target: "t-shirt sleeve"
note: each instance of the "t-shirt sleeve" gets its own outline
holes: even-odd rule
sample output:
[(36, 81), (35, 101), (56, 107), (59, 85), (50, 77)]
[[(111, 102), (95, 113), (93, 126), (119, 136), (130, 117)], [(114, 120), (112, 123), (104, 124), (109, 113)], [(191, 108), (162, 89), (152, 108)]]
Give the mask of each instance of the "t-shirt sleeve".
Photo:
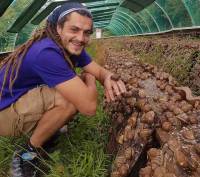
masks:
[(85, 50), (84, 48), (79, 56), (74, 56), (76, 55), (71, 56), (72, 60), (74, 60), (76, 64), (76, 67), (83, 67), (89, 64), (89, 62), (90, 64), (92, 60), (88, 53), (85, 51)]
[(38, 55), (34, 63), (33, 68), (34, 72), (38, 74), (41, 79), (50, 87), (54, 87), (58, 84), (71, 79), (76, 76), (75, 72), (70, 68), (69, 64), (65, 61), (64, 57), (60, 51), (54, 48), (46, 48), (42, 50), (41, 50)]

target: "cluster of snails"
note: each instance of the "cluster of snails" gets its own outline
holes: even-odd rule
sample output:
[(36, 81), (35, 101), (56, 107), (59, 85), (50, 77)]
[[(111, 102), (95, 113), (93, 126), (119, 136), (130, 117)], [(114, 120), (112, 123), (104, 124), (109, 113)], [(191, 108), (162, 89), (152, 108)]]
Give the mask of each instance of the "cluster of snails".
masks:
[[(186, 89), (179, 87), (175, 79), (169, 74), (150, 64), (141, 64), (138, 60), (125, 55), (121, 56), (121, 53), (109, 54), (105, 67), (120, 75), (113, 79), (119, 79), (119, 76), (124, 82), (127, 89), (127, 93), (116, 99), (116, 101), (109, 103), (105, 103), (105, 109), (112, 121), (112, 127), (110, 131), (111, 139), (110, 144), (111, 149), (110, 152), (114, 153), (116, 157), (113, 163), (111, 175), (113, 177), (126, 177), (130, 173), (142, 152), (147, 144), (151, 143), (152, 137), (152, 132), (155, 131), (157, 140), (162, 147), (159, 149), (155, 149), (148, 151), (148, 162), (146, 168), (141, 169), (140, 174), (141, 177), (180, 177), (184, 176), (189, 177), (188, 174), (195, 177), (200, 176), (199, 170), (200, 166), (199, 146), (200, 140), (200, 113), (197, 111), (200, 110), (200, 99), (197, 99), (191, 96), (191, 93)], [(195, 156), (196, 163), (190, 158), (184, 156), (184, 151), (187, 146), (193, 149), (189, 152), (195, 152), (191, 155)], [(169, 142), (173, 140), (179, 145), (176, 150), (167, 151), (165, 147), (169, 147)], [(162, 165), (163, 161), (178, 168), (173, 171), (168, 167)], [(168, 163), (171, 157), (174, 159), (173, 163)], [(196, 127), (194, 133), (193, 128), (187, 129), (189, 127)], [(189, 159), (187, 163), (184, 161), (184, 159)], [(184, 168), (188, 165), (190, 168)]]
[(173, 131), (164, 138), (161, 138), (161, 140), (165, 141), (160, 149), (153, 148), (148, 151), (148, 161), (146, 167), (140, 170), (140, 177), (179, 177), (183, 176), (190, 177), (198, 177), (200, 174), (200, 144), (197, 138), (194, 138), (200, 134), (200, 128), (197, 124), (189, 127), (184, 127), (181, 131), (175, 130)]

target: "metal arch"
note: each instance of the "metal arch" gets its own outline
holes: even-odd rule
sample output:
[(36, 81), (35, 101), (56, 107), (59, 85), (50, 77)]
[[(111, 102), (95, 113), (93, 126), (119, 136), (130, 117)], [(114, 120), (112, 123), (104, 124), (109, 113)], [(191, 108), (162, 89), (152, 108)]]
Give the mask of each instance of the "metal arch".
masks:
[(94, 22), (94, 24), (105, 23), (111, 22), (109, 21), (111, 20), (106, 20), (105, 22), (105, 19), (102, 23), (102, 21)]
[(104, 18), (108, 17), (112, 18), (112, 15), (114, 14), (109, 14), (111, 15), (102, 15), (93, 17), (93, 20), (97, 18), (103, 18), (106, 17)]
[[(108, 30), (110, 26), (111, 30), (115, 31), (116, 33), (114, 34), (119, 35), (120, 35), (124, 33), (124, 31), (120, 28), (119, 28), (112, 24), (110, 24), (108, 28)], [(115, 30), (112, 29), (113, 27), (114, 29)]]
[(143, 34), (144, 32), (142, 28), (138, 22), (136, 22), (138, 21), (133, 18), (132, 19), (132, 15), (131, 17), (130, 15), (125, 13), (125, 12), (120, 11), (118, 12), (128, 16), (130, 18), (138, 25), (142, 32)]
[(115, 25), (113, 24), (117, 23), (115, 24), (119, 23), (120, 25), (119, 24), (120, 28), (122, 28), (125, 34), (130, 34), (129, 29), (128, 31), (122, 20), (118, 18), (114, 18), (116, 19), (112, 19), (111, 24)]
[(96, 12), (91, 15), (93, 16), (98, 16), (100, 14), (105, 14), (114, 13), (116, 11), (114, 10), (110, 11), (107, 11), (102, 13), (101, 11)]
[(109, 22), (108, 24), (104, 23), (106, 24), (100, 24), (95, 26), (95, 28), (102, 28), (106, 26), (108, 26)]
[(12, 4), (13, 0), (1, 0), (0, 5), (0, 17), (3, 16), (3, 15), (9, 6)]
[[(126, 24), (125, 26), (126, 22), (125, 24), (124, 21), (121, 19), (117, 17), (113, 18), (113, 20), (117, 22), (118, 22), (118, 21), (122, 23), (123, 24), (124, 24), (125, 29), (127, 29)], [(130, 30), (125, 30), (128, 31), (128, 33), (126, 33), (131, 35), (131, 32), (133, 32), (132, 29), (130, 28), (128, 29), (131, 29), (130, 33), (129, 31)], [(136, 30), (137, 32), (138, 34), (138, 30)]]
[(108, 21), (101, 22), (101, 21), (94, 23), (94, 27), (96, 28), (96, 25), (98, 27), (102, 25), (109, 25), (110, 24), (110, 20)]
[(114, 36), (117, 36), (122, 34), (115, 28), (117, 27), (115, 27), (111, 25), (112, 26), (110, 26), (105, 29), (109, 29), (113, 34), (114, 32)]
[[(113, 19), (113, 17), (110, 22), (110, 25), (112, 25), (113, 26), (115, 24), (115, 22), (120, 23), (120, 28), (117, 29), (121, 29), (123, 33), (128, 33), (129, 34), (129, 31), (127, 31), (126, 27), (124, 26), (124, 24), (120, 21), (120, 19), (116, 18), (116, 19)], [(114, 21), (114, 22), (113, 22)]]
[[(125, 15), (126, 15), (130, 18), (136, 22), (141, 29), (141, 30), (144, 34), (144, 32), (142, 28), (137, 21), (137, 20), (134, 19), (132, 15), (127, 14), (124, 12), (120, 11), (121, 13), (125, 13)], [(145, 20), (139, 15), (139, 13), (136, 14), (141, 18), (142, 18), (142, 19), (147, 27), (149, 31), (150, 33), (151, 31), (148, 25), (147, 25)], [(127, 10), (126, 8), (120, 7), (122, 8)], [(128, 8), (129, 12), (130, 10)], [(116, 12), (118, 12), (117, 10)], [(136, 15), (135, 13), (134, 15)], [(132, 11), (131, 10), (131, 12), (132, 12)]]
[(139, 13), (135, 14), (136, 15), (137, 15), (143, 20), (149, 31), (150, 33), (151, 31), (149, 25), (147, 23), (142, 16), (142, 14), (141, 16)]
[[(195, 21), (194, 21), (193, 17), (190, 12), (186, 6), (186, 5), (184, 0), (181, 0), (183, 4), (189, 15), (192, 22), (193, 27), (195, 25)], [(199, 0), (199, 1), (200, 1), (200, 0)]]
[(111, 20), (112, 16), (102, 16), (104, 17), (99, 17), (93, 18), (93, 22), (104, 20)]
[[(137, 30), (134, 28), (135, 29), (134, 34), (137, 34)], [(114, 28), (116, 25), (112, 24), (111, 24)], [(118, 29), (120, 29), (119, 27)], [(124, 32), (123, 31), (123, 33), (124, 33)], [(122, 35), (123, 35), (123, 34), (122, 33)]]
[(106, 21), (102, 22), (96, 22), (94, 25), (95, 28), (97, 24), (97, 26), (101, 25), (108, 24), (106, 25), (110, 24), (110, 21)]
[(86, 6), (88, 9), (95, 8), (107, 7), (110, 6), (108, 7), (117, 6), (119, 5), (119, 2), (112, 2), (108, 3), (102, 2), (103, 3), (89, 5), (87, 6), (86, 4)]
[(92, 14), (105, 12), (114, 11), (116, 10), (116, 6), (115, 8), (110, 8), (98, 9), (100, 8), (91, 10), (90, 11)]
[(115, 27), (115, 29), (119, 29), (117, 30), (121, 32), (119, 34), (122, 36), (126, 34), (126, 30), (124, 33), (124, 30), (118, 26), (114, 24), (111, 24), (112, 27)]
[(116, 11), (111, 11), (111, 12), (100, 14), (102, 13), (93, 15), (93, 19), (94, 18), (98, 16), (99, 16), (103, 15), (101, 16), (106, 15), (110, 15), (114, 13)]
[(129, 30), (127, 30), (126, 26), (124, 24), (121, 19), (117, 18), (113, 19), (112, 18), (111, 24), (113, 21), (117, 21), (116, 22), (121, 24), (122, 26), (120, 27), (124, 30), (125, 34), (130, 34)]
[[(135, 32), (133, 29), (137, 30), (135, 28), (135, 26), (132, 26), (132, 28), (128, 25), (127, 24), (128, 32), (127, 34), (131, 34), (130, 35)], [(122, 19), (115, 17), (116, 18), (112, 20), (116, 21), (120, 21), (122, 24)], [(123, 22), (123, 24), (124, 24), (124, 23)]]
[[(114, 18), (118, 19), (117, 15), (116, 17), (117, 13), (116, 12), (113, 16), (113, 19), (116, 19)], [(133, 26), (135, 25), (130, 22), (130, 23), (134, 29), (135, 28), (137, 27)], [(129, 28), (131, 32), (133, 32), (131, 27), (128, 25)], [(121, 18), (122, 16), (118, 14)], [(128, 21), (130, 20), (124, 19)], [(123, 16), (123, 18), (124, 18), (124, 17)]]
[(155, 19), (147, 9), (144, 9), (152, 19), (156, 25), (156, 26), (158, 30), (159, 33), (161, 31), (160, 28)]
[(173, 30), (174, 26), (170, 18), (167, 13), (164, 9), (165, 8), (162, 8), (155, 0), (155, 3), (163, 12), (167, 18)]
[[(131, 20), (135, 21), (135, 23), (137, 23), (139, 27), (140, 27), (142, 32), (144, 33), (143, 29), (139, 24), (136, 19), (135, 20), (133, 16), (126, 13), (119, 9), (118, 12), (120, 10), (121, 13), (123, 13), (128, 16)], [(147, 27), (150, 32), (150, 29), (146, 23), (143, 19), (142, 17), (142, 19), (145, 23), (145, 24)], [(127, 10), (127, 8), (121, 7), (121, 9)], [(131, 11), (128, 9), (131, 13), (133, 11)], [(132, 14), (135, 15), (137, 14)], [(116, 10), (116, 12), (117, 12), (117, 11)]]
[[(130, 21), (124, 17), (117, 13), (114, 13), (116, 14), (112, 17), (117, 19), (119, 18), (115, 15), (117, 15), (121, 17), (130, 23), (131, 25), (137, 32), (138, 34), (138, 31), (134, 24)], [(129, 30), (130, 28), (132, 33), (133, 32), (135, 31), (132, 31), (132, 27), (131, 29), (130, 26), (128, 24)], [(116, 16), (116, 17), (115, 18), (115, 16)]]
[(107, 20), (110, 21), (112, 19), (110, 18), (97, 18), (99, 19), (95, 19), (94, 22), (101, 22), (106, 20), (107, 22)]

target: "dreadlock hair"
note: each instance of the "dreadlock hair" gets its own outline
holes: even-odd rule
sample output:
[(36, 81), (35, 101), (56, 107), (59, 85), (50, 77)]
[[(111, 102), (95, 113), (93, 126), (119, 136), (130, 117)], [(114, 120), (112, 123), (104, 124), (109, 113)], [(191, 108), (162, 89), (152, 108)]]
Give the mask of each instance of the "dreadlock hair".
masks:
[[(67, 52), (64, 48), (62, 44), (61, 40), (58, 33), (57, 34), (56, 25), (51, 24), (47, 20), (46, 27), (43, 28), (35, 31), (35, 32), (29, 40), (22, 45), (16, 49), (7, 57), (6, 57), (0, 65), (0, 69), (2, 69), (5, 65), (5, 72), (3, 82), (1, 88), (0, 95), (0, 99), (1, 99), (4, 87), (6, 83), (7, 79), (9, 79), (9, 88), (11, 95), (12, 93), (12, 88), (18, 76), (19, 70), (22, 62), (26, 53), (33, 43), (47, 37), (51, 38), (59, 47), (62, 51), (64, 55), (65, 59), (73, 70), (74, 68), (74, 66), (72, 62), (69, 58), (69, 56)], [(61, 27), (63, 26), (65, 21), (61, 21), (63, 22), (60, 22)], [(9, 75), (9, 71), (10, 73), (10, 78)]]

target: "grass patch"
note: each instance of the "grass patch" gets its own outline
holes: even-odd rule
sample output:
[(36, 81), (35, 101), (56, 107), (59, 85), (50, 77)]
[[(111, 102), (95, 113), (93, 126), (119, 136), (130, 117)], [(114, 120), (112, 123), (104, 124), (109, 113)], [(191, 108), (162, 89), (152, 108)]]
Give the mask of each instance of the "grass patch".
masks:
[(171, 51), (169, 56), (164, 56), (163, 54), (164, 50), (159, 46), (158, 47), (154, 47), (154, 50), (148, 53), (140, 52), (142, 53), (138, 54), (140, 61), (158, 66), (158, 67), (163, 69), (164, 71), (169, 73), (174, 77), (175, 77), (180, 84), (189, 84), (187, 83), (188, 81), (189, 71), (190, 71), (192, 66), (192, 62), (190, 58), (181, 54), (179, 54), (179, 52), (177, 48), (176, 48)]
[(87, 47), (86, 50), (91, 57), (94, 58), (96, 57), (97, 45), (95, 42), (91, 42)]

